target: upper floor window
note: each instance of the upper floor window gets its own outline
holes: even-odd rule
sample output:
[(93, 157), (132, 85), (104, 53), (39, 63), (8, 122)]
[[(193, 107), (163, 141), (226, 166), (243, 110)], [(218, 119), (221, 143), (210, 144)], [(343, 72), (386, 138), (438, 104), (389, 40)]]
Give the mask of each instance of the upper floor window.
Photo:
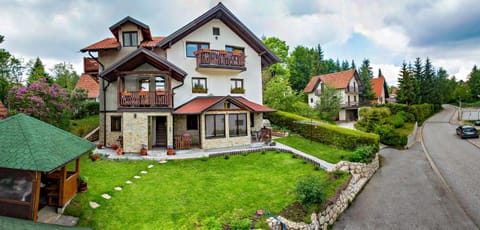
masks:
[(205, 78), (192, 78), (192, 93), (207, 93), (207, 79)]
[(245, 93), (245, 90), (243, 84), (243, 79), (231, 79), (231, 93), (241, 93), (239, 94)]
[(138, 45), (138, 37), (137, 32), (123, 32), (123, 46), (126, 47), (133, 47)]
[(164, 91), (165, 89), (165, 77), (163, 76), (159, 76), (155, 77), (155, 83), (156, 91)]
[(213, 27), (212, 31), (214, 36), (219, 36), (220, 34), (220, 28), (216, 27)]
[(186, 56), (189, 57), (195, 57), (195, 51), (199, 50), (200, 49), (209, 49), (209, 43), (205, 43), (191, 42), (187, 42), (186, 45)]
[(226, 45), (225, 50), (228, 52), (233, 52), (244, 53), (244, 49), (243, 47), (227, 46)]

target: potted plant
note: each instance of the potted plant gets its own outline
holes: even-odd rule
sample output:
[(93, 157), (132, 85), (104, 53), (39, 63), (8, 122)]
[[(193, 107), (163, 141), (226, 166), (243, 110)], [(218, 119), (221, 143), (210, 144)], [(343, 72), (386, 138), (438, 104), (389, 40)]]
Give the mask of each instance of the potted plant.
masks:
[(142, 144), (141, 150), (140, 151), (140, 155), (144, 156), (148, 154), (147, 152), (147, 148), (146, 144)]
[(80, 176), (79, 179), (79, 192), (86, 192), (87, 190), (87, 184), (88, 178), (85, 176)]
[(245, 89), (243, 88), (231, 88), (231, 93), (238, 94), (243, 94), (245, 93)]
[(97, 143), (97, 149), (102, 149), (103, 147), (103, 145), (99, 143), (98, 145)]
[(173, 145), (168, 145), (167, 148), (167, 155), (175, 155), (175, 151), (173, 147)]
[(94, 162), (100, 158), (101, 157), (97, 154), (91, 154), (90, 153), (89, 158)]
[(114, 144), (111, 144), (111, 148), (114, 150), (117, 150), (118, 148), (118, 144), (117, 146), (114, 142)]
[(123, 155), (123, 149), (124, 148), (120, 147), (116, 150), (117, 155), (120, 155), (118, 156)]

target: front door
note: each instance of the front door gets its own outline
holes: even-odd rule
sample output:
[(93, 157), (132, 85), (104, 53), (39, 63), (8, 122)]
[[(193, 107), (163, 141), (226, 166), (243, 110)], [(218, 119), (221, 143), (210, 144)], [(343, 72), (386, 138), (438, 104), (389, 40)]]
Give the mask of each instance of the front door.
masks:
[(166, 121), (166, 117), (164, 116), (158, 116), (160, 117), (156, 117), (156, 146), (166, 146), (167, 144), (167, 134)]

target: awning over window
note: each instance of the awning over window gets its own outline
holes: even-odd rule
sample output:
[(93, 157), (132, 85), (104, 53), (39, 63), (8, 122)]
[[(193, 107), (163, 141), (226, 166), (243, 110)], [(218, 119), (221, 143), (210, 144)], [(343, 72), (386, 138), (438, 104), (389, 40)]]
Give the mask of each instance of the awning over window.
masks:
[(175, 110), (174, 114), (200, 114), (205, 112), (219, 104), (227, 101), (233, 104), (242, 109), (247, 110), (253, 112), (275, 112), (275, 110), (248, 100), (242, 97), (220, 96), (207, 96), (205, 97), (197, 97), (184, 104), (180, 106)]

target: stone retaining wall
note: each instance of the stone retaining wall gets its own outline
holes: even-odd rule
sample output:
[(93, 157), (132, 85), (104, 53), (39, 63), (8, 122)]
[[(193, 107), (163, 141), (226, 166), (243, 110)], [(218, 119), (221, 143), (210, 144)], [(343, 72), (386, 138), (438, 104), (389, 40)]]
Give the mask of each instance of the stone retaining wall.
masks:
[(328, 205), (325, 209), (318, 213), (312, 213), (311, 218), (312, 222), (311, 224), (301, 223), (290, 221), (285, 218), (280, 216), (276, 219), (270, 217), (267, 221), (271, 229), (278, 230), (282, 230), (282, 225), (288, 229), (297, 230), (307, 230), (328, 229), (328, 226), (333, 224), (341, 213), (343, 213), (356, 196), (361, 190), (366, 183), (374, 174), (379, 167), (378, 152), (370, 164), (342, 161), (338, 163), (331, 169), (329, 171), (339, 170), (352, 173), (352, 176), (344, 189), (337, 193), (333, 199), (327, 201)]

